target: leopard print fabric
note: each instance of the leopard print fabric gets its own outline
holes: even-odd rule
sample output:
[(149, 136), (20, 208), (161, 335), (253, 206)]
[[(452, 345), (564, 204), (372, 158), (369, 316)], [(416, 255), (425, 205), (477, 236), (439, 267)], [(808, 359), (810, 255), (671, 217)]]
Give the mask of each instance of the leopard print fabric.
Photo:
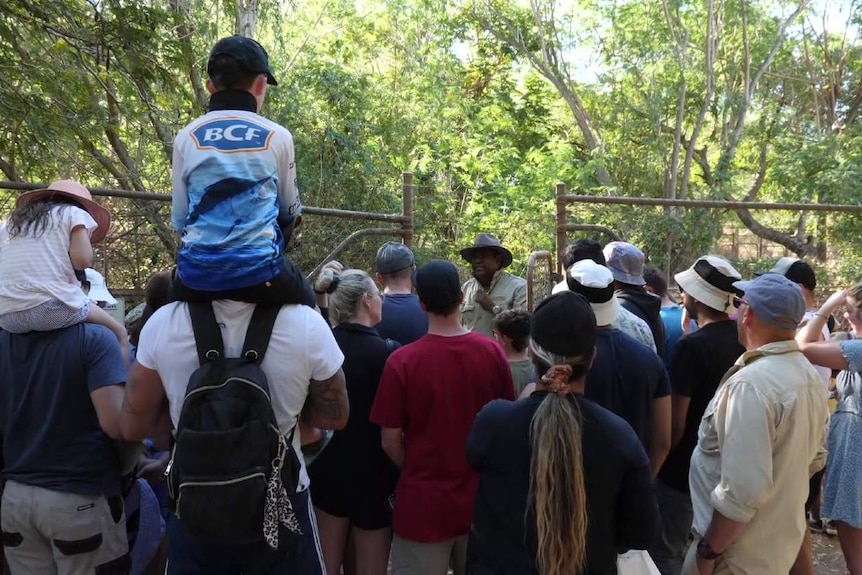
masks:
[(278, 549), (279, 541), (279, 524), (284, 525), (291, 533), (298, 534), (302, 532), (291, 501), (281, 479), (280, 466), (279, 461), (274, 461), (270, 478), (268, 483), (266, 505), (265, 503), (263, 528), (264, 536), (269, 546), (274, 549)]

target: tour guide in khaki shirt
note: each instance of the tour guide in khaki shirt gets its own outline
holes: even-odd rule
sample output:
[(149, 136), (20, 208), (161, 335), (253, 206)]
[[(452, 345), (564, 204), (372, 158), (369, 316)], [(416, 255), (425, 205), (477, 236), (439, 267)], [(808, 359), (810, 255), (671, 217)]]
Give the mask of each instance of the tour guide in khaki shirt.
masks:
[(690, 484), (694, 516), (695, 543), (690, 547), (683, 571), (684, 575), (710, 574), (771, 575), (788, 573), (800, 549), (806, 525), (803, 510), (808, 493), (808, 478), (825, 464), (825, 454), (821, 450), (828, 416), (827, 397), (818, 373), (800, 352), (794, 338), (797, 326), (807, 308), (800, 288), (781, 275), (769, 273), (752, 280), (733, 283), (745, 296), (736, 299), (740, 342), (747, 350), (728, 372), (705, 412), (698, 434), (698, 444), (691, 459)]
[(461, 309), (463, 326), (467, 329), (493, 337), (493, 321), (497, 314), (508, 309), (526, 309), (526, 281), (502, 270), (512, 263), (513, 256), (509, 250), (503, 247), (497, 238), (488, 234), (478, 234), (473, 246), (461, 250), (460, 254), (472, 267), (473, 278), (466, 281), (462, 287), (464, 298)]

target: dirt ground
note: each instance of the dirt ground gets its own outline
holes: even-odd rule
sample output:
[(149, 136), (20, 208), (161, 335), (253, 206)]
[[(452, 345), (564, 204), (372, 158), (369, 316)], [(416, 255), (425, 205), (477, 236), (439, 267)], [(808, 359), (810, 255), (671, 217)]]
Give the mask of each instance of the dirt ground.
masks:
[(843, 557), (837, 537), (820, 534), (813, 534), (813, 548), (815, 572), (818, 575), (842, 575), (846, 573)]

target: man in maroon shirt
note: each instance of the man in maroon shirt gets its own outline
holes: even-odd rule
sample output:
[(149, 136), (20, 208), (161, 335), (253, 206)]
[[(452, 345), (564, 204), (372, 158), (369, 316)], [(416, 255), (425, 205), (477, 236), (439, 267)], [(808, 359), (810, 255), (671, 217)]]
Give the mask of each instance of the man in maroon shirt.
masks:
[(515, 396), (511, 373), (505, 354), (496, 342), (480, 334), (471, 333), (461, 326), (459, 309), (463, 298), (457, 269), (450, 262), (432, 261), (415, 272), (414, 283), (422, 306), (428, 316), (429, 334), (393, 353), (387, 360), (370, 418), (373, 423), (380, 425), (384, 450), (401, 469), (393, 515), (392, 575), (446, 575), (451, 560), (456, 575), (465, 574), (466, 549), (478, 477), (466, 461), (466, 440), (477, 413), (489, 401), (499, 398), (513, 400)]

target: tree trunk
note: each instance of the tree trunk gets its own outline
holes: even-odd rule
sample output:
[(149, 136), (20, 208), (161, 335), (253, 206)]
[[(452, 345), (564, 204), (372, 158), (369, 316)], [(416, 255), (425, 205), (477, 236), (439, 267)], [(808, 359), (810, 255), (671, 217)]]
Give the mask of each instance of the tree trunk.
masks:
[(237, 34), (251, 38), (255, 37), (257, 19), (258, 5), (258, 0), (237, 0), (237, 7), (236, 30)]

